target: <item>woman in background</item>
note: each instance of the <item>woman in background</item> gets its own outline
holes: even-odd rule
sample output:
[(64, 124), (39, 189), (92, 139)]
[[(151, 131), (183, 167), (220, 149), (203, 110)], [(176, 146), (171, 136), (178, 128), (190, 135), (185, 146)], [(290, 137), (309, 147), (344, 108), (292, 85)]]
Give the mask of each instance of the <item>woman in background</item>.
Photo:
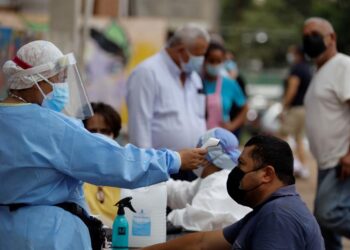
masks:
[[(120, 198), (120, 189), (115, 187), (100, 186), (96, 186), (85, 182), (84, 187), (85, 198), (88, 205), (91, 213), (95, 215), (99, 215), (101, 220), (107, 225), (111, 226), (116, 215), (117, 210), (114, 205)], [(86, 129), (93, 133), (97, 133), (105, 135), (112, 139), (116, 139), (118, 136), (121, 129), (121, 119), (119, 114), (109, 105), (102, 103), (91, 103), (92, 108), (94, 112), (93, 116), (83, 121), (84, 125)]]
[[(235, 80), (220, 75), (224, 67), (225, 57), (225, 50), (220, 44), (211, 43), (206, 53), (205, 57), (203, 73), (203, 81), (204, 91), (207, 97), (207, 128), (210, 129), (216, 127), (221, 127), (233, 132), (237, 131), (244, 123), (248, 108), (245, 97), (239, 85)], [(230, 114), (231, 108), (234, 104), (241, 109), (238, 115), (231, 119)]]

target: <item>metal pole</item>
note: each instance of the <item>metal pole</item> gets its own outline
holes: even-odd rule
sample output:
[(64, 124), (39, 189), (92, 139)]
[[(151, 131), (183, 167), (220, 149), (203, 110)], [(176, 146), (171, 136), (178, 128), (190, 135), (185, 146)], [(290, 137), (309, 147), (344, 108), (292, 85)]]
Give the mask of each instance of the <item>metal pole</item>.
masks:
[[(84, 0), (84, 14), (81, 25), (81, 42), (79, 47), (78, 62), (80, 66), (80, 70), (83, 70), (84, 58), (84, 54), (86, 46), (86, 41), (88, 40), (89, 36), (90, 26), (90, 22), (89, 22), (92, 16), (93, 12), (94, 0)], [(81, 71), (82, 75), (85, 73)]]

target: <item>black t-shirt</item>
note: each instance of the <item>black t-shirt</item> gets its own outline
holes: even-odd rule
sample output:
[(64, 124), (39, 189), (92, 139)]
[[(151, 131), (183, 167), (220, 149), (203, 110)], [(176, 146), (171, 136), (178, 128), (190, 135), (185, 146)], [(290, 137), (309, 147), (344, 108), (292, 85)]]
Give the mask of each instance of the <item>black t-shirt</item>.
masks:
[(303, 104), (303, 100), (310, 82), (312, 78), (312, 73), (311, 68), (309, 64), (305, 62), (301, 62), (292, 66), (289, 76), (295, 76), (299, 78), (300, 79), (300, 83), (296, 94), (292, 101), (290, 106), (302, 106)]
[[(243, 108), (238, 106), (234, 103), (233, 103), (230, 110), (230, 120), (233, 121), (231, 120), (235, 119), (242, 109)], [(246, 88), (245, 90), (246, 84), (246, 82), (242, 75), (238, 75), (236, 79), (236, 80), (240, 87), (245, 97), (247, 97)]]

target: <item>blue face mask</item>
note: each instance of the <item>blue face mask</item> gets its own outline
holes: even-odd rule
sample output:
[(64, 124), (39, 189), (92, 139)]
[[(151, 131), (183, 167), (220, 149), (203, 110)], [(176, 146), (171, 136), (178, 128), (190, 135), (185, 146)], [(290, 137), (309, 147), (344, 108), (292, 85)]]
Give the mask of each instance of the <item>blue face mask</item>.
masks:
[(46, 95), (43, 101), (41, 106), (59, 112), (63, 110), (65, 106), (69, 101), (69, 89), (68, 84), (67, 82), (59, 83), (53, 83), (47, 82), (52, 86), (53, 90), (53, 91)]
[(188, 62), (186, 63), (181, 63), (182, 70), (186, 73), (190, 73), (193, 71), (197, 71), (195, 72), (199, 73), (201, 72), (204, 60), (204, 56), (194, 56), (189, 53), (189, 55), (190, 57)]
[(211, 76), (214, 77), (218, 77), (216, 76), (220, 75), (221, 69), (222, 71), (223, 65), (221, 64), (216, 65), (210, 64), (206, 64), (205, 68), (207, 73)]
[(227, 59), (229, 60), (226, 60), (224, 64), (225, 64), (225, 68), (227, 71), (236, 70), (237, 70), (237, 65), (234, 61)]

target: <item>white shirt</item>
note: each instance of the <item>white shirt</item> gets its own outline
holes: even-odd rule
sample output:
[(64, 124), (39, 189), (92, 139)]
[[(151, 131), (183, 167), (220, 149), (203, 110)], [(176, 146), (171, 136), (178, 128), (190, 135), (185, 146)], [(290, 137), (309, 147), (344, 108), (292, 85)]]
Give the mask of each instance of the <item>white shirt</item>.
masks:
[(350, 144), (350, 108), (346, 101), (350, 100), (350, 57), (339, 53), (328, 61), (317, 71), (312, 80), (309, 87), (304, 100), (306, 111), (306, 131), (310, 144), (310, 148), (312, 153), (316, 159), (320, 170), (326, 169), (334, 167), (339, 163), (339, 159), (348, 152)]
[(133, 71), (128, 80), (127, 85), (127, 100), (129, 119), (128, 126), (130, 142), (140, 147), (147, 148), (151, 147), (156, 148), (161, 148), (165, 147), (170, 149), (177, 150), (190, 147), (195, 147), (200, 136), (206, 131), (205, 116), (205, 97), (202, 93), (202, 83), (198, 74), (194, 72), (187, 77), (184, 86), (180, 80), (180, 70), (165, 50), (163, 50), (143, 62)]
[(226, 187), (226, 183), (230, 170), (221, 170), (210, 175), (203, 179), (199, 178), (191, 182), (185, 181), (175, 181), (171, 179), (167, 182), (167, 202), (169, 207), (174, 209), (168, 216), (168, 220), (172, 222), (175, 226), (181, 226), (186, 229), (193, 231), (214, 230), (221, 229), (243, 218), (252, 209), (238, 204), (229, 197)]

